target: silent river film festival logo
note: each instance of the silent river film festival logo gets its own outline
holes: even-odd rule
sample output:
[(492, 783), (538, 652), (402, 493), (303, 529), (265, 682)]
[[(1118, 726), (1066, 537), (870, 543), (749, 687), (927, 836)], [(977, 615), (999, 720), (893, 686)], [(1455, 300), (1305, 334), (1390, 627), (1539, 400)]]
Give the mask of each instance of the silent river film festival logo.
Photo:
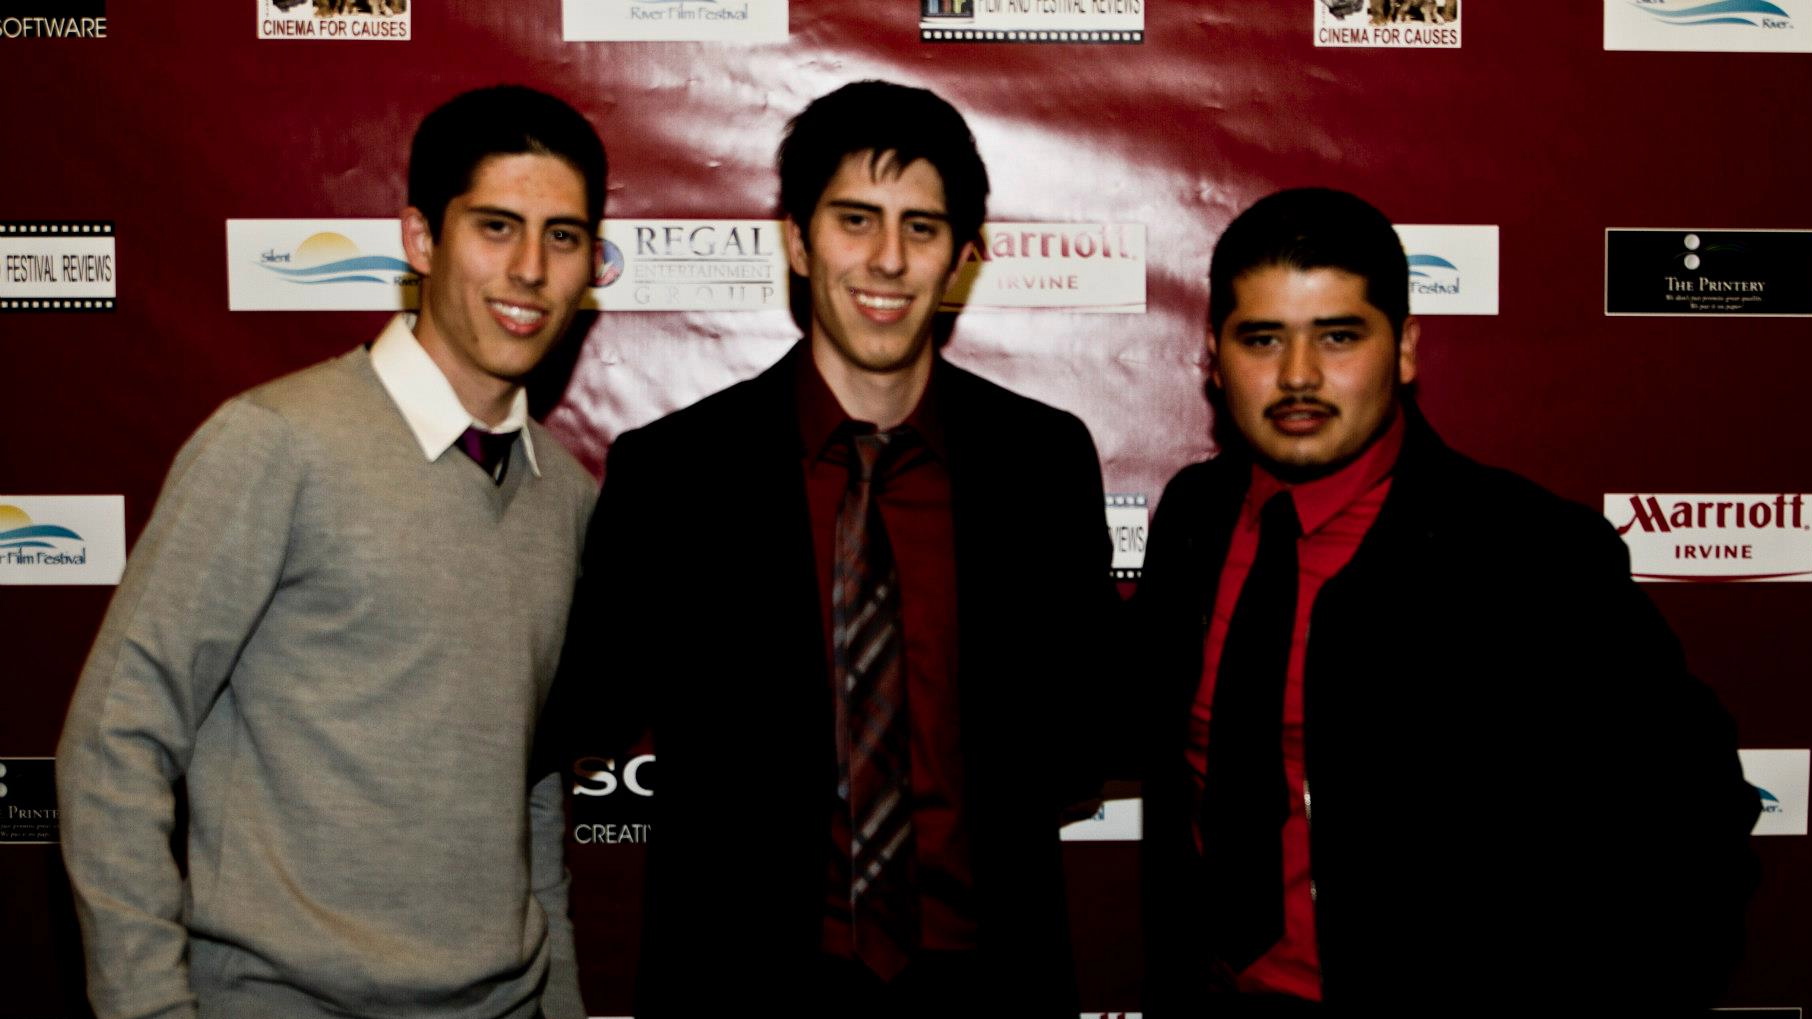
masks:
[(1712, 25), (1735, 25), (1769, 29), (1783, 29), (1791, 27), (1791, 14), (1776, 3), (1765, 0), (1716, 0), (1682, 3), (1675, 0), (1627, 0), (1633, 7), (1661, 23), (1684, 27)]
[(391, 256), (365, 254), (350, 239), (336, 232), (319, 232), (308, 237), (292, 251), (280, 251), (274, 248), (261, 252), (258, 257), (260, 267), (298, 285), (312, 285), (357, 282), (404, 285), (417, 281), (413, 269), (405, 260)]
[(87, 550), (81, 535), (70, 528), (56, 524), (36, 523), (20, 506), (0, 504), (0, 564), (11, 566), (74, 566), (87, 564)]

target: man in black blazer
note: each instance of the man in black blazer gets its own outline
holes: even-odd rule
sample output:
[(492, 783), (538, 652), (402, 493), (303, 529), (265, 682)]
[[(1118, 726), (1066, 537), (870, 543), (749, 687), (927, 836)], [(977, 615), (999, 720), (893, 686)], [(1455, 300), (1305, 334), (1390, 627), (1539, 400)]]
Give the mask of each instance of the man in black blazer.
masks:
[[(809, 289), (809, 336), (768, 371), (615, 441), (588, 543), (558, 707), (619, 753), (649, 730), (659, 759), (637, 1016), (723, 1016), (760, 1004), (798, 1016), (1008, 1015), (1074, 1018), (1076, 1011), (1058, 841), (1059, 811), (1078, 790), (1080, 684), (1099, 674), (1096, 647), (1112, 596), (1099, 464), (1088, 432), (1075, 417), (1014, 394), (947, 363), (933, 350), (933, 316), (959, 265), (979, 239), (988, 177), (961, 115), (930, 92), (871, 80), (819, 98), (791, 123), (779, 159), (789, 264)], [(865, 590), (860, 579), (877, 560), (898, 576)], [(878, 782), (892, 794), (865, 803), (863, 790)], [(880, 457), (862, 482), (863, 446)], [(867, 646), (869, 618), (891, 619)], [(889, 677), (873, 681), (874, 661), (891, 662)]]
[(1211, 378), (1226, 451), (1175, 476), (1158, 506), (1135, 604), (1153, 660), (1147, 740), (1145, 862), (1150, 1015), (1662, 1015), (1705, 1009), (1736, 959), (1754, 864), (1746, 841), (1760, 804), (1737, 763), (1733, 726), (1712, 694), (1688, 674), (1675, 637), (1630, 576), (1626, 550), (1605, 519), (1507, 472), (1479, 465), (1443, 445), (1409, 399), (1421, 327), (1408, 313), (1407, 261), (1392, 226), (1378, 211), (1351, 195), (1316, 189), (1273, 194), (1239, 216), (1218, 241), (1211, 269)]

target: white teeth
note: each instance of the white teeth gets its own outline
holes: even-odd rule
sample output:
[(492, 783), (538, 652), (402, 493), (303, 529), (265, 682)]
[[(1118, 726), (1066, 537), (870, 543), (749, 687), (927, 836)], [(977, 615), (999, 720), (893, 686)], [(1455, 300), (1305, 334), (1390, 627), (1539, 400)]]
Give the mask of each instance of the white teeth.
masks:
[(492, 301), (487, 303), (489, 307), (514, 322), (525, 325), (537, 322), (546, 316), (544, 311)]
[(908, 297), (887, 297), (857, 292), (851, 292), (856, 303), (863, 307), (884, 311), (895, 311), (903, 309), (909, 305), (912, 300)]

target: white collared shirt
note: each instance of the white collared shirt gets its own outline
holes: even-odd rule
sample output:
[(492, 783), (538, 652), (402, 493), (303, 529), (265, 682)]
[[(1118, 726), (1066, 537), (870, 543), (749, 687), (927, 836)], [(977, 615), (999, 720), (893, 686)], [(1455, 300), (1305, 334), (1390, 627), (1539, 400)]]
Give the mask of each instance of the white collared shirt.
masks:
[(507, 418), (494, 428), (476, 420), (464, 408), (449, 382), (413, 334), (416, 315), (401, 313), (392, 318), (370, 349), (370, 359), (375, 373), (400, 410), (429, 462), (436, 460), (470, 427), (493, 433), (520, 431), (522, 446), (533, 475), (540, 476), (531, 434), (526, 427), (528, 420), (526, 392), (518, 386)]

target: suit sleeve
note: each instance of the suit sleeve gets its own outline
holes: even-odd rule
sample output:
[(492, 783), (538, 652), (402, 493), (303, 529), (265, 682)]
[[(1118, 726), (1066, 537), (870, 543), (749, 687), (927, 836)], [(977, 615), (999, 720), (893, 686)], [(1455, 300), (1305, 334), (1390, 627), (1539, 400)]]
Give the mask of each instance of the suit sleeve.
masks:
[(658, 613), (640, 588), (658, 573), (658, 548), (641, 527), (639, 507), (660, 496), (659, 484), (649, 481), (640, 432), (621, 435), (608, 453), (604, 483), (590, 521), (558, 676), (543, 716), (543, 746), (538, 767), (565, 766), (579, 756), (621, 757), (629, 752), (648, 725), (647, 690), (656, 677), (658, 639), (650, 629), (659, 624)]
[(1749, 836), (1760, 810), (1759, 797), (1742, 775), (1734, 723), (1712, 690), (1691, 675), (1678, 641), (1651, 600), (1629, 577), (1628, 549), (1603, 520), (1593, 517), (1596, 534), (1591, 575), (1601, 579), (1587, 595), (1579, 646), (1590, 648), (1587, 666), (1607, 678), (1599, 732), (1580, 735), (1616, 749), (1622, 758), (1607, 761), (1603, 777), (1615, 779), (1619, 792), (1615, 816), (1603, 822), (1632, 829), (1640, 839), (1621, 860), (1622, 879), (1613, 883), (1614, 906), (1628, 919), (1620, 947), (1616, 931), (1607, 940), (1613, 953), (1626, 953), (1626, 968), (1678, 1001), (1712, 1004), (1740, 958), (1747, 902), (1759, 876)]
[(273, 413), (241, 399), (225, 406), (200, 428), (178, 455), (153, 514), (133, 553), (79, 681), (58, 749), (57, 777), (63, 849), (85, 942), (89, 994), (99, 1019), (138, 1019), (194, 1016), (195, 1001), (188, 978), (184, 883), (170, 849), (175, 820), (173, 786), (187, 773), (198, 729), (227, 684), (239, 654), (256, 627), (278, 584), (302, 471), (283, 422)]
[(1058, 465), (1068, 484), (1063, 502), (1063, 578), (1068, 587), (1069, 618), (1052, 628), (1051, 639), (1064, 642), (1069, 685), (1067, 710), (1063, 714), (1067, 745), (1075, 748), (1075, 773), (1064, 776), (1063, 800), (1067, 804), (1098, 796), (1101, 782), (1114, 775), (1110, 745), (1115, 725), (1103, 726), (1103, 719), (1117, 715), (1114, 650), (1121, 645), (1122, 605), (1111, 574), (1112, 542), (1106, 527), (1104, 486), (1098, 454), (1090, 433), (1078, 418), (1065, 414), (1064, 462)]

